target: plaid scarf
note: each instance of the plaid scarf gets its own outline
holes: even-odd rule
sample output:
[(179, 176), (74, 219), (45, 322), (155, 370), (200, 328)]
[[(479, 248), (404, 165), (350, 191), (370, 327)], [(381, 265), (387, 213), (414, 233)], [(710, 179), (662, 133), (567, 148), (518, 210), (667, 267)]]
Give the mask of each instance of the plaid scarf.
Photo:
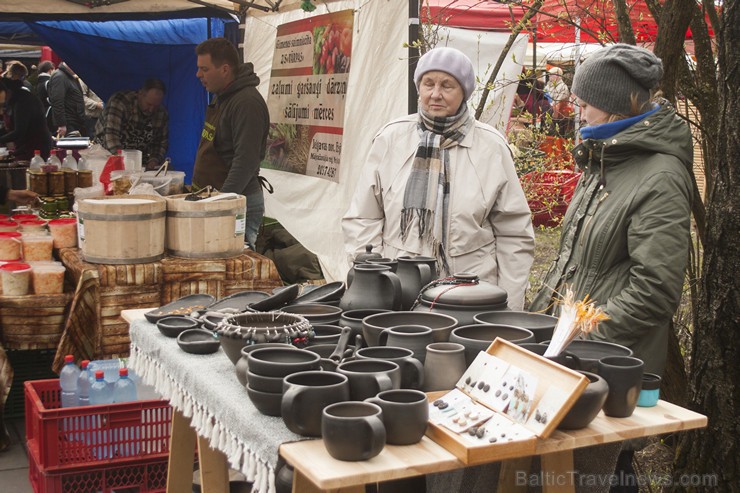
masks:
[(447, 271), (445, 249), (449, 194), (449, 148), (456, 146), (462, 141), (474, 124), (474, 119), (470, 114), (465, 103), (460, 111), (451, 117), (433, 117), (420, 110), (417, 128), (420, 135), (420, 142), (412, 164), (412, 168), (405, 190), (401, 215), (401, 238), (404, 243), (410, 232), (415, 215), (418, 219), (418, 236), (432, 244), (438, 264), (440, 273)]

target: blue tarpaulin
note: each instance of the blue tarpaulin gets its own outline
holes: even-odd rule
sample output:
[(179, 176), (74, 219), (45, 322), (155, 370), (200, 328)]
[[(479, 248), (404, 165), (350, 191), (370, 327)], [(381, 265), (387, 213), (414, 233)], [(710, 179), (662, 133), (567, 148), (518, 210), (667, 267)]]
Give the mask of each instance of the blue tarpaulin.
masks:
[(105, 101), (116, 91), (138, 89), (148, 77), (161, 78), (167, 89), (164, 102), (169, 114), (170, 128), (169, 156), (175, 169), (186, 172), (186, 179), (189, 184), (207, 104), (207, 94), (196, 76), (196, 64), (195, 45), (210, 37), (224, 36), (229, 31), (227, 24), (237, 25), (235, 21), (219, 18), (186, 18), (159, 20), (84, 21), (72, 20), (27, 22), (28, 27), (49, 46)]

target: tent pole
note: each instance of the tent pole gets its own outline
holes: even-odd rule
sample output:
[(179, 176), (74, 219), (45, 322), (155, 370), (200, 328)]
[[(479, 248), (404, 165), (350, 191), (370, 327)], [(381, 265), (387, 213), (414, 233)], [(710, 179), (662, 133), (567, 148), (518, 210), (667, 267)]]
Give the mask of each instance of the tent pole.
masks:
[(417, 99), (417, 92), (413, 77), (419, 55), (419, 50), (415, 44), (419, 39), (419, 28), (420, 24), (419, 15), (419, 0), (409, 0), (409, 4), (408, 59), (408, 107), (409, 115), (418, 112)]

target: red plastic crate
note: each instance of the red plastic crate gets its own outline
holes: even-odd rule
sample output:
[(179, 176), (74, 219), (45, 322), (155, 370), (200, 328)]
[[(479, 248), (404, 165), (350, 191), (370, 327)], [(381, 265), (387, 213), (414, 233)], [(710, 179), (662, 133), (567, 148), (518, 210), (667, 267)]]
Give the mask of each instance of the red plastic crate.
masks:
[(571, 200), (580, 177), (581, 173), (568, 170), (553, 170), (551, 171), (536, 171), (525, 174), (521, 178), (521, 183), (527, 197), (529, 206), (533, 216), (533, 222), (535, 226), (544, 225), (550, 227), (559, 225)]
[(134, 461), (167, 459), (169, 452), (170, 427), (172, 412), (167, 401), (140, 401), (108, 405), (60, 408), (60, 391), (58, 379), (25, 381), (26, 435), (29, 454), (44, 474), (76, 467), (92, 467), (102, 465), (117, 465)]
[(124, 465), (113, 465), (109, 466), (99, 465), (95, 467), (77, 468), (59, 472), (47, 472), (39, 468), (34, 457), (29, 457), (29, 480), (35, 493), (121, 493), (125, 492), (150, 493), (164, 493), (166, 489), (168, 464), (167, 459), (153, 460), (142, 460)]

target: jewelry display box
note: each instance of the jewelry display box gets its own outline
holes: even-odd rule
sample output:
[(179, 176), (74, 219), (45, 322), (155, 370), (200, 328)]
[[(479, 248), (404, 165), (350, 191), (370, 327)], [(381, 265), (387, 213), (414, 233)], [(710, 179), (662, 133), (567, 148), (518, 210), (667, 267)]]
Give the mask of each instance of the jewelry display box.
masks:
[(548, 438), (590, 382), (586, 376), (524, 349), (498, 337), (485, 352), (481, 352), (468, 368), (452, 391), (429, 393), (430, 416), (426, 434), (466, 464), (470, 465), (534, 454), (538, 440)]

